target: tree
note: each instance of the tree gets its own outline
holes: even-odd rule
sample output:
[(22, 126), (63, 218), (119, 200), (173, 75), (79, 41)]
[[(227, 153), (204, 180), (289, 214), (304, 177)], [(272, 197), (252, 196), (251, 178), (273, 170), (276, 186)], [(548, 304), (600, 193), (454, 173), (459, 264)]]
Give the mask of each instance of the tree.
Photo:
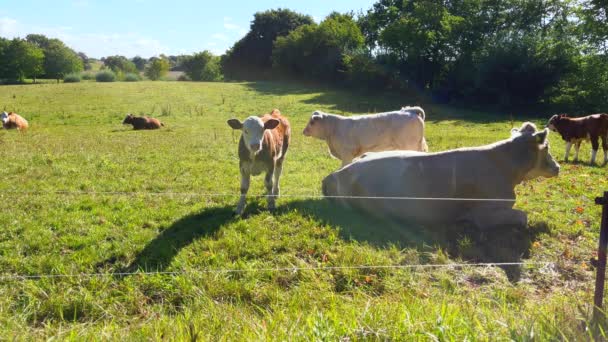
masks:
[(117, 55), (115, 56), (109, 56), (104, 59), (104, 66), (110, 69), (114, 72), (118, 74), (134, 73), (137, 74), (138, 70), (135, 64), (124, 56)]
[(147, 66), (145, 70), (145, 76), (152, 80), (158, 80), (166, 75), (169, 70), (170, 66), (168, 60), (161, 55), (161, 58), (151, 58), (151, 60)]
[(253, 22), (250, 27), (250, 31), (229, 50), (224, 56), (222, 60), (222, 67), (225, 73), (235, 76), (252, 69), (269, 69), (272, 65), (272, 55), (273, 45), (277, 37), (285, 36), (300, 26), (314, 23), (312, 17), (294, 12), (289, 9), (278, 9), (255, 13)]
[(34, 78), (34, 84), (36, 81), (36, 77), (42, 73), (43, 69), (43, 63), (44, 55), (41, 49), (29, 43), (25, 40), (19, 38), (15, 38), (2, 48), (2, 55), (0, 58), (5, 67), (2, 77), (12, 81), (24, 82), (25, 78), (30, 77)]
[(50, 39), (47, 47), (44, 52), (45, 57), (44, 68), (46, 77), (57, 79), (57, 82), (67, 74), (75, 72), (81, 72), (83, 69), (83, 64), (81, 58), (71, 49), (67, 47), (64, 43), (57, 39)]
[(194, 81), (218, 81), (221, 77), (218, 64), (219, 60), (217, 57), (213, 56), (211, 52), (207, 51), (204, 51), (190, 56), (185, 57), (181, 64), (184, 71), (189, 78)]
[(82, 52), (78, 52), (77, 54), (82, 61), (84, 69), (85, 70), (91, 70), (91, 67), (90, 60), (86, 54)]
[(144, 71), (146, 64), (147, 60), (139, 56), (136, 56), (131, 59), (131, 62), (134, 64), (138, 71)]
[(294, 74), (326, 80), (337, 81), (344, 78), (345, 64), (345, 55), (360, 53), (364, 45), (364, 37), (351, 15), (345, 15), (337, 13), (332, 13), (319, 25), (314, 24), (301, 26), (285, 37), (278, 37), (273, 52), (273, 59), (275, 67)]

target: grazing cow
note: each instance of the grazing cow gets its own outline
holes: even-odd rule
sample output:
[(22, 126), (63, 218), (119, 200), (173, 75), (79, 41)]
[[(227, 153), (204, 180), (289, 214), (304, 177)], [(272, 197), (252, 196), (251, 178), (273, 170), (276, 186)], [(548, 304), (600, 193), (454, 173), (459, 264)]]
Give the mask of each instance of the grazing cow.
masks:
[(242, 215), (244, 211), (246, 198), (250, 183), (250, 176), (266, 172), (265, 179), (265, 186), (267, 191), (268, 209), (271, 211), (275, 209), (275, 199), (280, 193), (279, 181), (282, 171), (284, 159), (290, 142), (291, 130), (288, 120), (282, 115), (278, 109), (274, 109), (271, 113), (261, 116), (250, 116), (243, 123), (237, 119), (228, 119), (228, 125), (234, 129), (242, 131), (238, 146), (239, 166), (241, 177), (241, 196), (235, 212), (238, 215)]
[(512, 138), (481, 147), (456, 149), (437, 153), (426, 153), (410, 151), (392, 151), (367, 153), (349, 165), (327, 176), (322, 183), (323, 194), (339, 203), (357, 208), (377, 215), (426, 224), (431, 224), (463, 221), (470, 222), (481, 228), (504, 224), (526, 224), (528, 218), (524, 212), (512, 209), (515, 199), (514, 187), (523, 181), (542, 176), (553, 177), (558, 175), (560, 167), (550, 155), (547, 138), (549, 129), (532, 133), (523, 128), (512, 132)]
[(575, 147), (575, 153), (574, 162), (578, 161), (578, 157), (581, 141), (590, 140), (592, 145), (592, 154), (590, 164), (595, 164), (596, 155), (599, 149), (599, 138), (601, 138), (604, 155), (604, 166), (608, 161), (608, 114), (595, 114), (584, 117), (576, 118), (571, 118), (564, 114), (560, 114), (551, 116), (546, 127), (555, 132), (558, 132), (566, 143), (565, 161), (568, 162), (569, 153), (573, 143)]
[(142, 117), (137, 117), (132, 114), (127, 114), (123, 122), (123, 125), (129, 124), (133, 125), (133, 130), (152, 129), (158, 129), (165, 125), (158, 120), (154, 118), (150, 118), (146, 116)]
[(303, 132), (304, 136), (310, 136), (327, 141), (331, 155), (342, 161), (342, 166), (348, 165), (354, 158), (366, 152), (372, 152), (392, 150), (410, 150), (427, 152), (428, 148), (424, 135), (424, 126), (425, 114), (423, 109), (419, 107), (403, 107), (400, 111), (396, 111), (377, 114), (363, 115), (347, 117), (315, 111)]
[(16, 129), (23, 132), (28, 129), (29, 126), (27, 120), (17, 114), (13, 112), (8, 113), (4, 111), (0, 116), (2, 123), (4, 129)]

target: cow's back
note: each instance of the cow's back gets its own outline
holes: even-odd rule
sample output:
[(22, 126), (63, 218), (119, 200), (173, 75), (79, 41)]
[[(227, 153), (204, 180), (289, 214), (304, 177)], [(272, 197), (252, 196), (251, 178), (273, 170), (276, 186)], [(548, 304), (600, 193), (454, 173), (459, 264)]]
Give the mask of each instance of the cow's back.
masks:
[(367, 152), (378, 152), (388, 150), (422, 150), (421, 142), (424, 137), (424, 122), (420, 116), (415, 113), (407, 112), (389, 112), (372, 115), (361, 116), (353, 119), (353, 132), (363, 150)]
[(274, 158), (280, 158), (284, 156), (289, 146), (291, 135), (291, 127), (288, 119), (280, 114), (277, 110), (273, 110), (271, 114), (266, 114), (261, 117), (262, 122), (266, 123), (269, 119), (275, 119), (279, 120), (279, 125), (275, 128), (271, 130), (265, 130), (264, 135), (264, 149), (268, 148), (272, 150)]

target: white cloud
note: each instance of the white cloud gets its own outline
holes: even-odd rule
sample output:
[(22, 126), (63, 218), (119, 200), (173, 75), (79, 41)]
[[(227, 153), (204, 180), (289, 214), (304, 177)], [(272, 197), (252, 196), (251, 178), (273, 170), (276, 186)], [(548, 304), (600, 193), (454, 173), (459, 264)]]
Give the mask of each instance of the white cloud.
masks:
[(158, 55), (162, 53), (169, 54), (169, 48), (163, 44), (158, 40), (149, 38), (133, 32), (125, 33), (76, 33), (71, 27), (67, 26), (47, 27), (27, 26), (14, 19), (4, 17), (0, 19), (0, 36), (9, 38), (20, 37), (24, 37), (28, 34), (33, 33), (43, 34), (51, 38), (57, 38), (63, 41), (69, 46), (77, 51), (81, 51), (92, 57), (100, 57), (119, 54), (131, 57), (137, 55), (146, 57)]
[(17, 20), (6, 17), (2, 17), (4, 18), (0, 18), (0, 36), (3, 37), (12, 38), (17, 36), (18, 34), (18, 24)]
[(228, 39), (228, 37), (224, 34), (220, 33), (216, 33), (211, 36), (211, 37), (216, 40), (227, 41)]

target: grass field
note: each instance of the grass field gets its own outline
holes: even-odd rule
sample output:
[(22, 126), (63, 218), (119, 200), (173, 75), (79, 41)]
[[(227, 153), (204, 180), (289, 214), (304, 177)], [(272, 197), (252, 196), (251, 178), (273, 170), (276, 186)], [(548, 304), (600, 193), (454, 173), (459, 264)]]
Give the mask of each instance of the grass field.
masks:
[[(409, 98), (371, 96), (285, 83), (255, 83), (123, 82), (119, 83), (48, 84), (0, 87), (0, 104), (27, 117), (32, 127), (26, 134), (0, 131), (2, 181), (0, 191), (3, 207), (0, 217), (0, 274), (17, 275), (131, 272), (136, 270), (182, 272), (176, 275), (167, 274), (29, 279), (1, 278), (0, 283), (0, 338), (11, 339), (122, 340), (172, 339), (211, 340), (513, 340), (584, 339), (592, 335), (583, 328), (590, 315), (594, 273), (589, 263), (597, 244), (600, 211), (592, 199), (608, 189), (607, 168), (562, 163), (562, 172), (558, 178), (533, 180), (517, 187), (517, 208), (529, 212), (530, 227), (479, 232), (469, 227), (432, 227), (402, 226), (374, 220), (331, 206), (321, 199), (294, 196), (320, 193), (321, 179), (340, 166), (339, 160), (331, 159), (323, 142), (303, 137), (301, 132), (314, 109), (343, 114), (392, 110), (418, 101)], [(230, 118), (265, 113), (277, 107), (291, 120), (294, 133), (281, 182), (283, 198), (279, 199), (277, 214), (267, 213), (264, 199), (249, 198), (245, 219), (232, 218), (239, 187), (237, 136), (225, 122)], [(422, 103), (427, 112), (426, 134), (431, 151), (490, 143), (508, 137), (510, 129), (528, 118), (543, 126), (546, 119), (493, 114)], [(252, 269), (282, 267), (433, 264), (506, 261), (553, 262), (551, 266), (439, 268), (225, 272), (200, 272), (207, 269)], [(120, 124), (127, 112), (157, 116), (167, 127), (158, 131), (133, 131)], [(562, 162), (564, 146), (557, 135), (550, 136), (553, 155)], [(262, 177), (252, 178), (251, 196), (263, 194)], [(589, 144), (581, 152), (584, 161), (589, 161)]]

